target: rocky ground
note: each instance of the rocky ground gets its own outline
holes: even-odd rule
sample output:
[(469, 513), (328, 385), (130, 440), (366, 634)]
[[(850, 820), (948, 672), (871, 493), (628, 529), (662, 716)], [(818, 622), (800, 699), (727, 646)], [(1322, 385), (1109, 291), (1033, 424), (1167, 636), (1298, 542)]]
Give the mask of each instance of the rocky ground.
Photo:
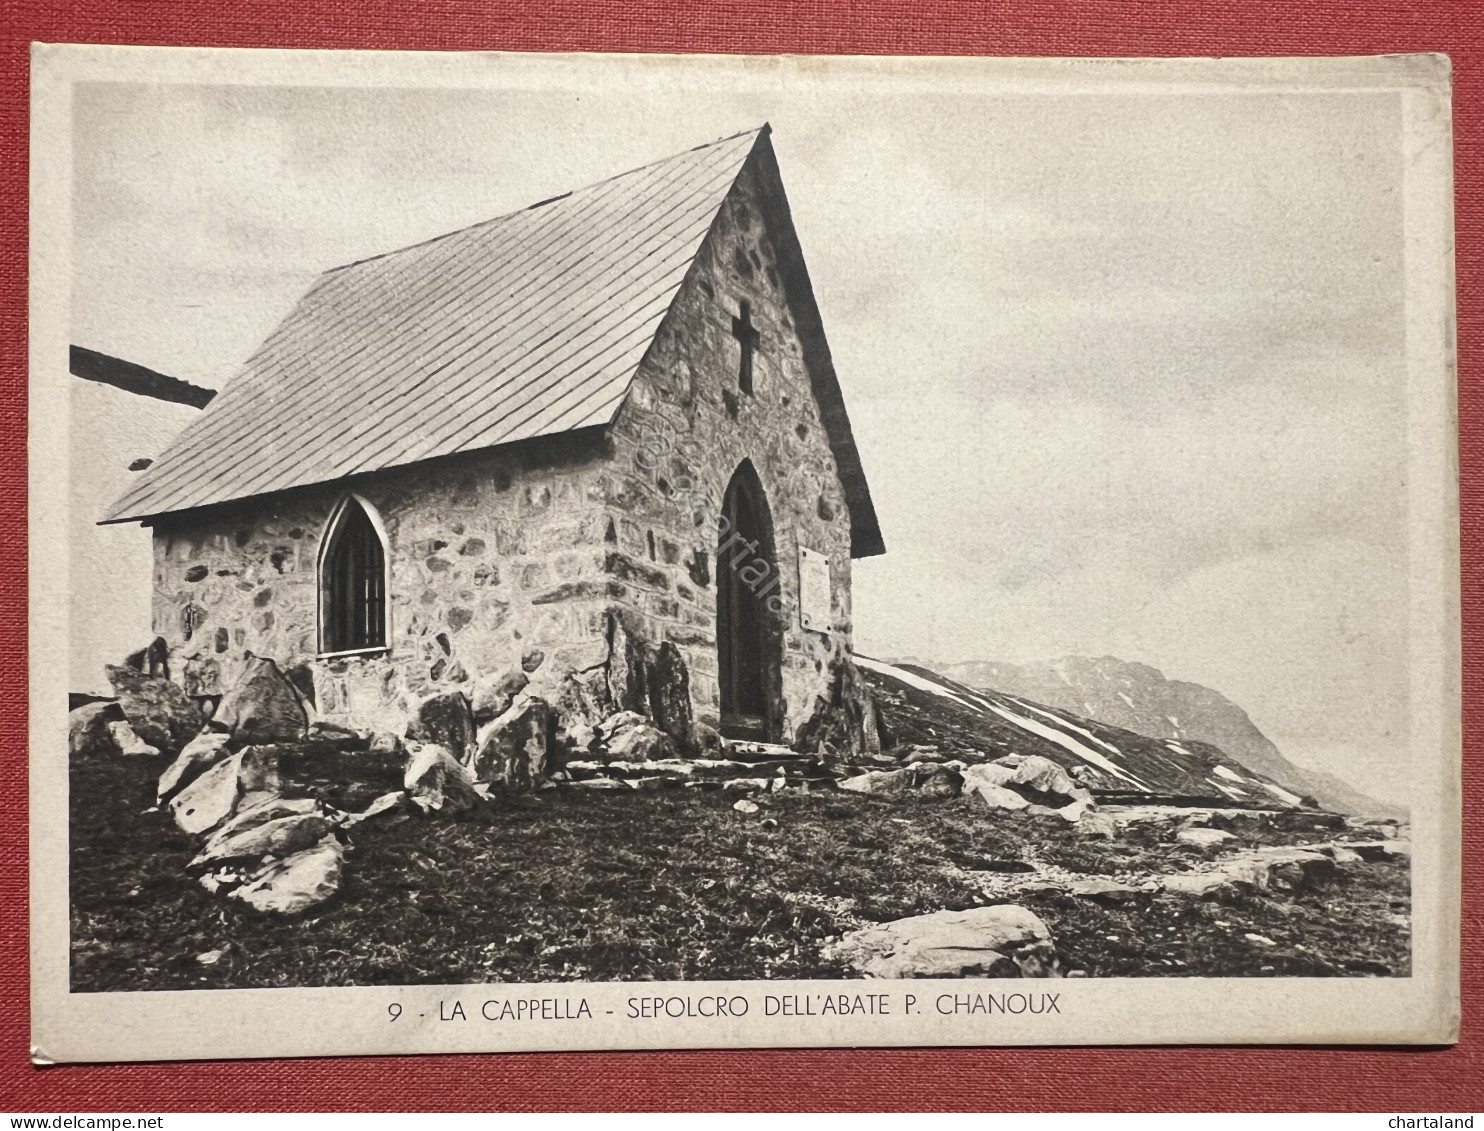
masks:
[[(935, 973), (949, 951), (963, 973), (1087, 976), (1405, 976), (1409, 971), (1409, 870), (1404, 825), (1355, 822), (1319, 812), (1103, 805), (1073, 821), (1043, 805), (991, 809), (978, 793), (927, 789), (941, 774), (914, 770), (895, 793), (839, 789), (803, 763), (756, 754), (732, 772), (740, 786), (618, 766), (587, 781), (531, 790), (496, 787), (458, 812), (406, 803), (407, 755), (399, 749), (323, 742), (280, 752), (274, 801), (311, 844), (304, 852), (336, 853), (334, 890), (285, 915), (211, 890), (210, 834), (185, 832), (157, 794), (169, 755), (75, 757), (72, 778), (72, 986), (75, 991), (506, 981), (849, 977)], [(964, 939), (977, 939), (985, 960), (964, 962)], [(376, 816), (353, 823), (380, 798), (392, 798)]]
[(730, 741), (690, 718), (685, 672), (665, 649), (629, 644), (620, 670), (562, 673), (549, 699), (527, 689), (544, 658), (530, 652), (516, 669), (421, 701), (400, 736), (339, 726), (318, 718), (308, 686), (267, 658), (251, 657), (219, 702), (192, 699), (145, 655), (108, 671), (118, 699), (80, 706), (70, 714), (72, 985), (76, 991), (368, 984), (868, 977), (1391, 976), (1409, 973), (1409, 851), (1405, 825), (1326, 814), (1212, 749), (1153, 740), (877, 663), (873, 696), (842, 671), (798, 748)]

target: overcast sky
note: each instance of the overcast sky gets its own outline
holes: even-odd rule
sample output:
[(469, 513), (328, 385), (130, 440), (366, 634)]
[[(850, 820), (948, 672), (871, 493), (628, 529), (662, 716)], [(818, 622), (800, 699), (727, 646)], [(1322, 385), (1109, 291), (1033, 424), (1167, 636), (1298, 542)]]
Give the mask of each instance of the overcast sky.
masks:
[(868, 654), (1015, 661), (1107, 653), (1225, 692), (1295, 761), (1338, 772), (1373, 794), (1405, 801), (1406, 667), (1400, 119), (1398, 98), (1384, 94), (1052, 94), (936, 97), (921, 90), (865, 100), (843, 88), (797, 93), (568, 94), (524, 91), (380, 91), (96, 85), (77, 88), (73, 341), (198, 383), (221, 386), (324, 268), (421, 240), (768, 120), (889, 553), (855, 564), (857, 647)]

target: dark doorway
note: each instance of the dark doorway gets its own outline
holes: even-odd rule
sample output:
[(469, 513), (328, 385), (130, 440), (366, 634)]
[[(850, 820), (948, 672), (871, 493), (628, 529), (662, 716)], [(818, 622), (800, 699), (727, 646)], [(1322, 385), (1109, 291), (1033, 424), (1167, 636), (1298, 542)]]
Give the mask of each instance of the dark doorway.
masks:
[(776, 742), (780, 727), (782, 626), (768, 607), (768, 597), (778, 592), (777, 564), (770, 511), (762, 487), (751, 461), (744, 461), (732, 477), (722, 504), (726, 523), (719, 539), (716, 568), (718, 621), (717, 634), (722, 733), (728, 737)]

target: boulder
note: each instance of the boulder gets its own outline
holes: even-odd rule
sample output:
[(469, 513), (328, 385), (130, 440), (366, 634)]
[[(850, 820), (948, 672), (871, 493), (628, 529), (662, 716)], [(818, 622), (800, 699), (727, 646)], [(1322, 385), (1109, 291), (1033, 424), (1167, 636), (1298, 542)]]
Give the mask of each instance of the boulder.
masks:
[(120, 754), (130, 756), (142, 755), (147, 756), (159, 755), (159, 750), (145, 742), (135, 733), (126, 720), (117, 720), (107, 724), (110, 739)]
[(473, 715), (468, 700), (461, 691), (451, 691), (432, 695), (422, 700), (413, 719), (407, 727), (406, 737), (414, 741), (443, 747), (460, 759), (469, 758), (476, 748), (477, 734)]
[(404, 775), (404, 788), (413, 804), (423, 811), (457, 812), (477, 806), (482, 799), (475, 789), (472, 773), (444, 747), (430, 743), (413, 745)]
[(678, 648), (667, 640), (654, 647), (645, 640), (640, 632), (625, 624), (622, 616), (609, 614), (609, 650), (604, 693), (599, 697), (603, 706), (643, 716), (671, 738), (678, 747), (688, 749), (692, 740), (693, 721), (688, 670)]
[(1094, 802), (1086, 798), (1078, 798), (1066, 805), (1051, 811), (1057, 816), (1071, 824), (1076, 825), (1094, 806)]
[(830, 657), (828, 664), (829, 683), (825, 693), (816, 696), (810, 716), (796, 729), (793, 749), (806, 753), (823, 753), (826, 746), (842, 753), (849, 760), (855, 761), (883, 755), (877, 712), (870, 691), (848, 653), (839, 652)]
[(995, 762), (970, 765), (963, 773), (965, 780), (965, 790), (969, 789), (971, 780), (976, 789), (980, 784), (1005, 787), (1014, 781), (1015, 775), (1014, 768)]
[(1229, 857), (1222, 861), (1220, 868), (1214, 873), (1220, 876), (1237, 890), (1243, 893), (1266, 890), (1268, 886), (1270, 866), (1259, 859), (1249, 855)]
[(962, 911), (945, 911), (874, 925), (848, 934), (824, 949), (823, 956), (875, 978), (955, 978), (969, 976), (1012, 977), (1058, 977), (1058, 965), (1050, 932), (1042, 920), (1024, 906), (1003, 904)]
[[(163, 637), (156, 636), (146, 647), (125, 656), (124, 664), (150, 676), (159, 675), (169, 679), (169, 646)], [(204, 571), (205, 567), (192, 567), (191, 573), (198, 568)]]
[(258, 910), (289, 914), (300, 912), (323, 902), (337, 891), (341, 882), (344, 847), (331, 835), (313, 846), (292, 854), (271, 864), (230, 894)]
[(568, 672), (557, 686), (551, 701), (554, 726), (552, 737), (555, 747), (552, 763), (578, 758), (594, 758), (602, 744), (598, 724), (613, 713), (613, 705), (608, 700), (608, 682), (601, 671)]
[(308, 661), (302, 661), (284, 667), (283, 675), (298, 694), (308, 713), (312, 714), (317, 711), (317, 698), (314, 677), (314, 664)]
[(646, 716), (632, 710), (622, 710), (606, 717), (596, 727), (600, 740), (606, 744), (611, 743), (626, 731), (635, 727), (648, 724)]
[(570, 725), (559, 723), (556, 730), (555, 741), (563, 753), (562, 761), (568, 765), (573, 759), (584, 760), (593, 757), (600, 744), (597, 730), (594, 726), (583, 724)]
[(640, 713), (649, 710), (649, 698), (646, 677), (649, 661), (647, 644), (638, 634), (630, 631), (619, 616), (610, 614), (609, 629), (609, 658), (607, 668), (608, 695), (613, 705), (623, 712)]
[(962, 780), (959, 774), (937, 763), (920, 761), (894, 770), (872, 770), (836, 781), (837, 787), (848, 791), (887, 796), (900, 796), (912, 793), (938, 799), (956, 796), (959, 792)]
[[(1039, 794), (1048, 794), (1058, 798), (1064, 798), (1069, 802), (1076, 800), (1092, 800), (1091, 792), (1072, 778), (1063, 767), (1047, 758), (1037, 755), (1022, 756), (1011, 755), (997, 760), (997, 764), (1013, 769), (1013, 775), (1009, 781), (997, 784), (1022, 786)], [(1014, 764), (1009, 763), (1011, 758), (1015, 759)]]
[(650, 714), (656, 727), (671, 737), (678, 747), (685, 747), (690, 743), (694, 726), (688, 670), (678, 649), (673, 642), (663, 641), (654, 652), (646, 673), (646, 685)]
[(875, 701), (869, 687), (864, 680), (859, 680), (857, 686), (862, 713), (862, 733), (863, 753), (867, 756), (880, 756), (883, 752), (883, 726), (880, 707)]
[(961, 775), (939, 765), (934, 772), (928, 775), (918, 787), (919, 795), (929, 799), (950, 799), (959, 795), (962, 783)]
[(746, 815), (757, 813), (761, 807), (755, 802), (744, 798), (734, 802), (732, 808), (736, 811)]
[(304, 738), (308, 727), (308, 716), (299, 693), (271, 659), (250, 654), (234, 685), (226, 692), (212, 717), (212, 728), (229, 732), (236, 746), (298, 741)]
[(1219, 845), (1234, 839), (1234, 834), (1223, 830), (1205, 827), (1191, 827), (1179, 831), (1176, 836), (1176, 842), (1199, 847), (1207, 847)]
[(86, 704), (68, 713), (69, 757), (74, 758), (97, 757), (119, 754), (119, 744), (110, 728), (110, 724), (125, 721), (122, 709), (117, 701), (103, 701)]
[(471, 710), (475, 726), (484, 726), (509, 710), (515, 699), (529, 684), (529, 675), (520, 668), (514, 668), (503, 672), (481, 677), (474, 683), (471, 693)]
[(1167, 893), (1198, 898), (1229, 898), (1243, 892), (1272, 890), (1295, 892), (1315, 887), (1334, 876), (1337, 862), (1330, 855), (1310, 849), (1276, 846), (1230, 856), (1222, 860), (1219, 869), (1206, 872), (1178, 874), (1159, 878)]
[(759, 777), (740, 777), (726, 780), (722, 785), (723, 792), (737, 792), (744, 793), (767, 792), (771, 787), (772, 779)]
[(276, 798), (281, 788), (276, 753), (272, 748), (250, 746), (205, 771), (176, 795), (169, 805), (177, 826), (187, 833), (203, 833), (222, 825), (235, 814)]
[(368, 753), (376, 756), (395, 757), (402, 756), (405, 752), (402, 739), (396, 735), (385, 732), (379, 732), (372, 735), (368, 749)]
[(352, 728), (324, 720), (316, 719), (308, 724), (305, 742), (312, 750), (348, 753), (365, 751), (370, 747), (371, 737)]
[(227, 757), (229, 736), (222, 732), (203, 731), (190, 741), (175, 760), (159, 777), (157, 787), (157, 796), (160, 804), (168, 801), (208, 769)]
[(607, 697), (607, 687), (599, 672), (580, 673), (568, 672), (558, 686), (551, 700), (552, 710), (556, 718), (555, 741), (563, 750), (572, 752), (576, 757), (583, 757), (595, 751), (598, 742), (597, 725), (613, 711)]
[(870, 770), (860, 774), (844, 778), (837, 782), (837, 787), (845, 791), (884, 796), (900, 796), (911, 792), (915, 789), (917, 780), (914, 767), (894, 770)]
[(162, 752), (174, 756), (200, 731), (204, 720), (199, 707), (182, 689), (164, 677), (146, 675), (130, 666), (107, 665), (105, 670), (115, 690), (123, 716), (142, 740)]
[(184, 657), (179, 679), (180, 685), (187, 695), (197, 701), (204, 713), (210, 714), (216, 708), (212, 701), (220, 699), (223, 689), (221, 683), (221, 665), (214, 656), (204, 656), (197, 652)]
[(1065, 885), (1066, 892), (1074, 897), (1103, 906), (1122, 907), (1148, 903), (1150, 893), (1130, 885), (1098, 877), (1071, 881)]
[(522, 657), (521, 664), (522, 670), (527, 673), (533, 673), (542, 665), (545, 659), (545, 652), (539, 649), (532, 649), (525, 652)]
[(1260, 882), (1257, 886), (1285, 892), (1296, 892), (1311, 889), (1334, 877), (1336, 870), (1335, 862), (1332, 857), (1317, 851), (1279, 848), (1257, 849), (1256, 857), (1268, 867), (1265, 882)]
[(641, 722), (623, 729), (617, 736), (608, 741), (607, 748), (610, 759), (629, 761), (651, 761), (676, 758), (680, 753), (672, 737), (646, 722)]
[(1161, 888), (1167, 894), (1189, 898), (1229, 901), (1235, 898), (1249, 885), (1237, 882), (1225, 872), (1180, 873), (1159, 878)]
[[(280, 859), (315, 845), (331, 831), (332, 823), (323, 813), (311, 811), (303, 813), (292, 813), (242, 826), (229, 831), (225, 826), (210, 838), (204, 848), (190, 864), (191, 868), (213, 867), (237, 860), (259, 861), (268, 856)], [(272, 808), (270, 804), (259, 808)]]
[(407, 794), (403, 791), (395, 791), (378, 796), (362, 813), (346, 815), (342, 822), (345, 827), (353, 827), (368, 820), (386, 813), (404, 809), (408, 801)]
[(1274, 846), (1232, 855), (1221, 860), (1219, 874), (1238, 887), (1250, 890), (1298, 891), (1316, 886), (1334, 875), (1336, 861), (1329, 855), (1312, 849), (1286, 846)]
[(1105, 813), (1085, 809), (1074, 827), (1075, 834), (1081, 837), (1098, 837), (1109, 840), (1118, 839), (1118, 826), (1112, 817)]
[(551, 719), (550, 707), (542, 698), (522, 695), (506, 712), (479, 730), (477, 751), (470, 764), (474, 780), (483, 782), (502, 781), (512, 788), (530, 789), (546, 772)]
[(989, 763), (969, 766), (962, 773), (962, 793), (965, 798), (977, 801), (991, 810), (1018, 811), (1027, 808), (1030, 803), (1026, 799), (1003, 784), (1012, 775), (1005, 767)]
[(320, 812), (321, 806), (317, 798), (285, 799), (281, 798), (272, 798), (240, 811), (211, 834), (202, 850), (202, 856), (211, 851), (214, 845), (269, 822), (285, 818)]
[(696, 721), (693, 726), (690, 745), (700, 758), (717, 759), (724, 757), (725, 751), (725, 740), (716, 728), (704, 722)]
[(1006, 811), (1013, 812), (1028, 809), (1031, 805), (1022, 796), (1005, 787), (984, 784), (978, 785), (973, 790), (967, 789), (967, 781), (963, 795), (972, 798), (992, 811)]
[(1411, 852), (1410, 840), (1393, 839), (1370, 842), (1350, 842), (1345, 847), (1366, 862), (1373, 863), (1399, 857), (1409, 857)]
[(991, 809), (1024, 810), (1034, 816), (1057, 817), (1076, 825), (1093, 805), (1092, 793), (1077, 782), (1059, 765), (1039, 755), (1012, 755), (1001, 757), (992, 762), (969, 766), (963, 772), (963, 791), (966, 796), (973, 795)]

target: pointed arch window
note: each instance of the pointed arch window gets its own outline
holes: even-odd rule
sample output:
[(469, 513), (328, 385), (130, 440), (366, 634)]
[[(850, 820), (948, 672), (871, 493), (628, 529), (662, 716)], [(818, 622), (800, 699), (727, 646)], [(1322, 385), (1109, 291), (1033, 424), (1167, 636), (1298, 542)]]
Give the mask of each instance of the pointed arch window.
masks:
[(387, 556), (385, 535), (374, 509), (358, 496), (347, 496), (334, 511), (321, 544), (319, 559), (319, 637), (321, 654), (381, 650), (387, 646)]

